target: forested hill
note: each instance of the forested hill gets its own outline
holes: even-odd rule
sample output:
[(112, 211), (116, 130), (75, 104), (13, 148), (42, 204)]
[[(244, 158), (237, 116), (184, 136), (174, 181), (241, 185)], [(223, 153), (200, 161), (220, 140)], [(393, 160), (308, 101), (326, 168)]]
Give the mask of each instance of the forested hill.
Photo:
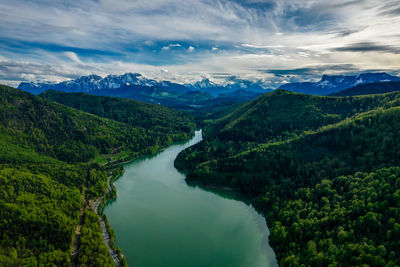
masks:
[(332, 96), (354, 96), (359, 95), (378, 94), (382, 94), (396, 91), (400, 91), (400, 82), (379, 82), (375, 83), (361, 84), (339, 92), (332, 94)]
[[(153, 126), (128, 124), (97, 116), (6, 86), (0, 86), (0, 266), (71, 266), (71, 246), (75, 228), (80, 220), (79, 211), (81, 206), (85, 207), (83, 200), (95, 199), (103, 194), (107, 184), (107, 171), (96, 162), (106, 162), (106, 158), (119, 159), (131, 159), (147, 153), (152, 153), (168, 145), (174, 140), (184, 140), (190, 137), (195, 127), (190, 120), (179, 113), (169, 112), (168, 123), (159, 129)], [(97, 217), (91, 210), (85, 209), (78, 256), (76, 264), (95, 266), (112, 266), (113, 263), (103, 242)], [(151, 113), (143, 110), (143, 120), (156, 121), (161, 119), (161, 113)], [(139, 104), (137, 112), (141, 109)]]
[(188, 180), (231, 186), (248, 195), (266, 217), (270, 231), (270, 242), (276, 253), (281, 266), (326, 266), (330, 265), (355, 266), (366, 264), (372, 266), (398, 266), (400, 262), (400, 156), (399, 152), (400, 136), (400, 93), (359, 97), (318, 97), (279, 91), (275, 91), (246, 104), (206, 128), (205, 141), (180, 153), (174, 165), (188, 172)]
[(193, 132), (194, 126), (193, 122), (186, 116), (182, 112), (154, 104), (150, 104), (133, 100), (120, 98), (90, 95), (83, 93), (67, 93), (58, 91), (48, 90), (39, 95), (40, 96), (65, 105), (102, 117), (129, 124), (134, 127), (142, 127), (160, 134), (167, 134), (175, 141), (182, 139), (181, 133), (189, 134)]

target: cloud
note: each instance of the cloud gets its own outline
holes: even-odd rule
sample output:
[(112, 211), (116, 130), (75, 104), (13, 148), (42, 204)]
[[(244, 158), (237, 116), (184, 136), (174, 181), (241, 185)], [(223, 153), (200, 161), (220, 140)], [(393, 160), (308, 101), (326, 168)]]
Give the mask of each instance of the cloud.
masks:
[(336, 48), (334, 49), (335, 51), (346, 52), (375, 52), (392, 53), (396, 54), (400, 53), (400, 47), (396, 47), (394, 46), (376, 43), (370, 42), (364, 42), (360, 43), (356, 43), (341, 47)]
[(400, 3), (397, 1), (387, 1), (384, 5), (380, 7), (381, 12), (380, 15), (387, 16), (399, 16), (400, 14)]
[[(0, 1), (0, 74), (2, 80), (48, 79), (53, 80), (67, 79), (76, 75), (94, 73), (103, 74), (133, 71), (143, 73), (154, 78), (170, 79), (185, 82), (218, 73), (225, 73), (271, 84), (287, 82), (288, 76), (297, 79), (317, 79), (322, 72), (361, 71), (374, 69), (381, 70), (400, 70), (400, 22), (398, 18), (400, 4), (398, 0), (220, 0), (189, 0), (185, 1), (173, 0), (132, 1), (122, 0), (78, 0), (62, 1), (40, 0)], [(292, 73), (281, 74), (270, 70), (289, 71), (298, 69)], [(165, 73), (160, 69), (169, 69)], [(215, 79), (227, 79), (220, 76)]]
[(259, 71), (261, 72), (273, 74), (276, 76), (301, 75), (311, 76), (312, 77), (316, 75), (320, 75), (327, 72), (331, 73), (336, 72), (354, 72), (359, 70), (360, 69), (356, 66), (351, 64), (343, 64), (339, 65), (317, 65), (299, 68), (287, 69), (265, 69), (267, 70), (260, 69)]
[(167, 50), (171, 50), (169, 49), (174, 48), (182, 47), (182, 45), (178, 43), (174, 44), (170, 44), (166, 46), (164, 46), (160, 49), (165, 51)]
[(61, 81), (66, 79), (70, 79), (74, 78), (78, 75), (85, 73), (80, 71), (75, 71), (74, 69), (67, 66), (61, 66), (46, 64), (38, 64), (26, 62), (4, 61), (0, 61), (0, 80), (4, 81), (8, 81), (8, 84), (15, 84), (20, 81), (29, 81), (44, 80)]
[(282, 48), (285, 46), (281, 45), (265, 45), (249, 44), (242, 44), (241, 46), (249, 48), (263, 49), (278, 48)]
[(81, 60), (79, 58), (77, 54), (73, 52), (65, 52), (65, 55), (69, 58), (74, 62), (79, 64), (83, 64)]

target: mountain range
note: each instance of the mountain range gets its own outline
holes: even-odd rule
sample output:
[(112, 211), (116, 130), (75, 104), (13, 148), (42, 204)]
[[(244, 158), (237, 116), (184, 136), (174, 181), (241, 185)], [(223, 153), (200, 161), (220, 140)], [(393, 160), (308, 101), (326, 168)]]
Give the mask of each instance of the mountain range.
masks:
[(210, 93), (212, 96), (216, 97), (222, 94), (227, 94), (232, 93), (238, 90), (246, 91), (254, 93), (264, 93), (271, 92), (271, 89), (265, 89), (259, 85), (255, 83), (248, 80), (238, 79), (230, 79), (225, 85), (217, 84), (213, 82), (206, 78), (205, 78), (200, 81), (196, 82), (192, 84), (184, 84), (187, 88), (193, 91), (198, 91)]
[(400, 77), (387, 74), (388, 73), (361, 73), (363, 74), (345, 76), (347, 75), (323, 75), (321, 80), (317, 82), (307, 82), (291, 83), (280, 86), (279, 89), (301, 93), (309, 94), (314, 95), (327, 95), (347, 89), (361, 84), (373, 83), (382, 82), (391, 82), (400, 81)]
[(207, 79), (191, 84), (184, 85), (167, 81), (158, 81), (146, 78), (140, 74), (136, 73), (126, 73), (122, 75), (109, 75), (104, 78), (97, 75), (92, 75), (79, 77), (73, 80), (64, 81), (59, 83), (43, 82), (39, 83), (31, 82), (23, 82), (19, 84), (18, 88), (34, 94), (39, 94), (47, 90), (54, 90), (66, 92), (82, 92), (94, 95), (111, 96), (129, 98), (146, 102), (160, 104), (168, 106), (176, 106), (200, 104), (202, 102), (218, 98), (221, 94), (225, 98), (232, 94), (230, 99), (234, 98), (238, 100), (247, 100), (249, 97), (272, 91), (263, 89), (262, 87), (250, 81), (246, 80), (236, 79), (232, 80), (225, 85), (219, 85)]
[[(127, 98), (174, 107), (201, 105), (207, 105), (207, 101), (213, 103), (229, 99), (233, 99), (238, 102), (253, 99), (261, 94), (273, 91), (272, 89), (265, 89), (257, 83), (247, 80), (235, 78), (231, 78), (227, 80), (226, 84), (218, 84), (206, 78), (193, 83), (180, 84), (169, 81), (158, 81), (147, 78), (137, 73), (126, 73), (122, 75), (109, 75), (103, 78), (97, 75), (82, 76), (72, 80), (64, 81), (59, 83), (43, 82), (21, 82), (17, 88), (35, 94), (39, 94), (47, 90), (54, 90), (66, 92), (82, 92), (94, 95), (110, 96)], [(327, 95), (336, 93), (358, 85), (383, 82), (395, 82), (400, 81), (400, 77), (391, 75), (386, 73), (363, 73), (356, 75), (323, 75), (320, 81), (316, 82), (301, 82), (285, 84), (278, 88), (284, 90), (314, 95)]]
[[(0, 86), (0, 227), (3, 234), (0, 246), (0, 266), (26, 266), (49, 265), (66, 266), (83, 263), (111, 267), (112, 261), (103, 242), (97, 215), (84, 203), (102, 196), (107, 186), (107, 177), (111, 171), (117, 175), (123, 171), (123, 166), (113, 165), (147, 154), (153, 154), (175, 141), (188, 139), (196, 127), (203, 129), (203, 140), (181, 152), (175, 160), (175, 166), (186, 173), (186, 181), (215, 186), (228, 186), (244, 194), (249, 201), (266, 219), (270, 233), (268, 241), (276, 254), (278, 263), (283, 266), (399, 266), (400, 230), (400, 92), (384, 93), (398, 89), (399, 82), (360, 83), (375, 79), (398, 78), (385, 74), (346, 76), (324, 76), (321, 81), (329, 81), (331, 90), (353, 85), (354, 80), (360, 84), (337, 94), (348, 97), (314, 96), (280, 89), (258, 96), (258, 92), (241, 89), (215, 96), (210, 93), (167, 82), (153, 82), (133, 73), (108, 79), (97, 76), (88, 76), (57, 84), (72, 92), (51, 90), (35, 95), (5, 86)], [(205, 104), (186, 113), (161, 106), (121, 98), (125, 96), (182, 103)], [(71, 244), (79, 224), (82, 228), (75, 259), (71, 257)], [(238, 98), (251, 100), (244, 103), (235, 102)], [(360, 97), (348, 96), (366, 93), (370, 95)], [(99, 96), (105, 93), (119, 97)]]
[(379, 82), (375, 83), (361, 84), (329, 95), (334, 96), (354, 96), (358, 95), (379, 94), (389, 93), (391, 92), (400, 91), (400, 82)]

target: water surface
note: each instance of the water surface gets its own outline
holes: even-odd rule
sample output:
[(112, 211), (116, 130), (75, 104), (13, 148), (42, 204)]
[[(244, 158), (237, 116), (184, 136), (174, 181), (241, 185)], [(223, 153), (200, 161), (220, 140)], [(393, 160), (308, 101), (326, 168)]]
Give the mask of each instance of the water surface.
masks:
[(116, 200), (108, 202), (104, 210), (116, 235), (116, 245), (121, 248), (130, 266), (141, 267), (239, 267), (256, 267), (277, 266), (274, 253), (268, 244), (268, 229), (264, 218), (252, 207), (240, 200), (236, 193), (225, 191), (221, 195), (195, 186), (186, 185), (183, 175), (174, 168), (173, 162), (179, 152), (201, 140), (201, 132), (197, 131), (194, 138), (187, 143), (171, 146), (162, 152), (152, 157), (140, 159), (125, 166), (125, 174), (115, 182), (118, 196)]

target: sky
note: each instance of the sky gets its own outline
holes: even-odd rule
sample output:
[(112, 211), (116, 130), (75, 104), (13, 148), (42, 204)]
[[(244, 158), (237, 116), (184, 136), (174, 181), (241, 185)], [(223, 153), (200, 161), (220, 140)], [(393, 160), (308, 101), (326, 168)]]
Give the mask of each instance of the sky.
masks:
[(319, 80), (322, 74), (337, 74), (373, 71), (384, 71), (396, 75), (400, 74), (400, 0), (184, 0), (0, 0), (0, 83), (14, 85), (22, 81), (61, 81), (95, 73), (101, 76), (131, 72), (140, 73), (149, 78), (186, 83), (208, 78), (220, 84), (232, 77), (250, 80), (272, 88), (290, 82)]

